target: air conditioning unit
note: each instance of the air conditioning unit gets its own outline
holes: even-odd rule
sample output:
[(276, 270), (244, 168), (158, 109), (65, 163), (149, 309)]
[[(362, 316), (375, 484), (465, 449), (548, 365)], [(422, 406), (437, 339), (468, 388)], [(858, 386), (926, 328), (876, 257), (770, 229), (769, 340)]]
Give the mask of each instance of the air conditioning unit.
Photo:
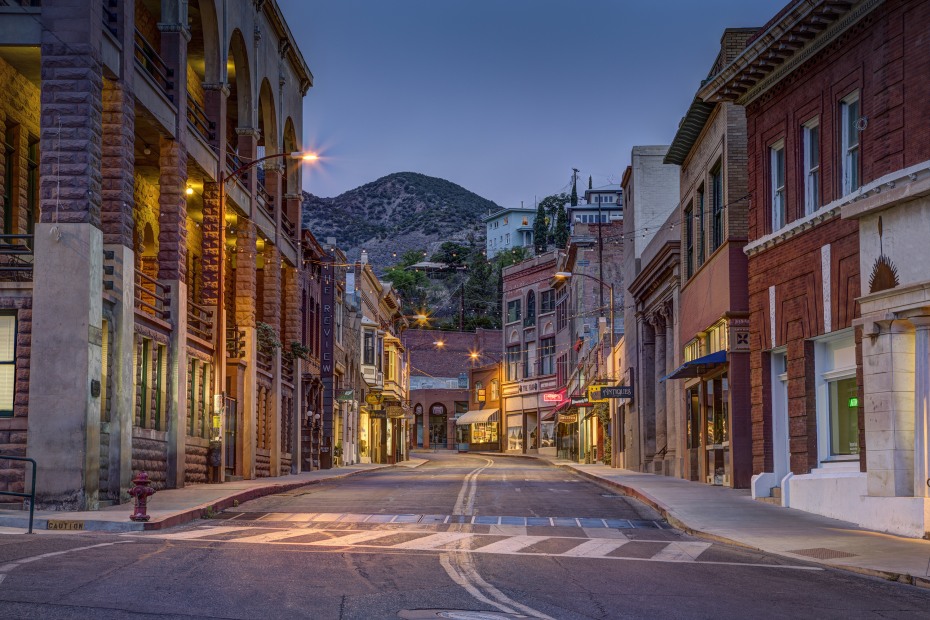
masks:
[(383, 384), (383, 373), (379, 372), (378, 374), (377, 372), (377, 378), (376, 382), (380, 385)]

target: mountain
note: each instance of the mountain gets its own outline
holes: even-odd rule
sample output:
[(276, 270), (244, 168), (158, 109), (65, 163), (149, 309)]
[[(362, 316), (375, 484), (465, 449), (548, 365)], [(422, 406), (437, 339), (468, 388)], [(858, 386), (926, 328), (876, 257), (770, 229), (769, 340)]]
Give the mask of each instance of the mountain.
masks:
[(493, 202), (481, 197), (450, 181), (413, 172), (400, 172), (391, 174), (332, 198), (323, 198), (304, 192), (302, 208), (303, 223), (322, 243), (332, 236), (352, 260), (357, 259), (362, 249), (367, 250), (373, 267), (379, 272), (391, 265), (407, 250), (425, 250), (431, 255), (441, 241), (465, 241), (469, 234), (482, 246), (486, 235), (480, 218), (488, 213), (501, 208)]

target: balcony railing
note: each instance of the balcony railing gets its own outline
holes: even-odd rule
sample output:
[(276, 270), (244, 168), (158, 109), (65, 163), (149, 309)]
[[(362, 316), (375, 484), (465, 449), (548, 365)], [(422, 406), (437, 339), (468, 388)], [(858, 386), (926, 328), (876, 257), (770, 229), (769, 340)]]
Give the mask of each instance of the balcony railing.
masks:
[(267, 190), (262, 182), (257, 185), (258, 189), (257, 193), (259, 205), (269, 214), (273, 216), (275, 211), (274, 198)]
[(135, 308), (158, 319), (167, 321), (170, 317), (170, 287), (161, 283), (156, 279), (137, 269), (135, 269)]
[(139, 31), (135, 29), (135, 61), (149, 75), (170, 101), (174, 102), (174, 98), (171, 93), (174, 89), (174, 73), (148, 41), (142, 35)]
[(282, 355), (281, 362), (281, 377), (283, 381), (293, 385), (294, 383), (294, 373), (295, 363), (293, 359)]
[(33, 235), (0, 235), (0, 281), (6, 282), (17, 281), (31, 281), (33, 277)]
[(207, 342), (212, 342), (214, 325), (214, 314), (212, 310), (188, 300), (188, 332), (192, 335)]
[(188, 93), (187, 102), (187, 114), (188, 122), (192, 129), (206, 141), (211, 143), (215, 138), (215, 123), (210, 121), (204, 108), (193, 98)]
[[(242, 161), (234, 149), (227, 143), (226, 158), (227, 173), (231, 174), (237, 170), (243, 165)], [(247, 185), (248, 173), (243, 173), (238, 176), (239, 181), (240, 179), (244, 185)]]
[(297, 235), (297, 229), (295, 224), (290, 220), (286, 214), (282, 210), (281, 219), (282, 229), (286, 236), (292, 239), (296, 239)]
[(237, 325), (227, 326), (226, 335), (227, 356), (232, 359), (238, 359), (244, 357), (245, 339), (245, 332), (240, 330)]
[(257, 364), (257, 369), (269, 374), (272, 372), (272, 359), (270, 354), (265, 353), (261, 351), (258, 351), (256, 356)]
[(118, 36), (117, 23), (118, 15), (115, 9), (117, 8), (117, 0), (102, 0), (102, 18), (103, 26), (114, 36)]

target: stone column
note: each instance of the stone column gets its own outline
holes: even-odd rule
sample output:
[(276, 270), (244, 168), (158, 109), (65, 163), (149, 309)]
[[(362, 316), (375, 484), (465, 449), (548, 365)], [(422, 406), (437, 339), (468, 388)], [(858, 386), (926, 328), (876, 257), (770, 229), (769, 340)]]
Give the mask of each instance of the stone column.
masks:
[(661, 466), (661, 473), (665, 473), (664, 464), (667, 454), (668, 445), (666, 409), (666, 386), (660, 381), (666, 375), (666, 319), (661, 309), (652, 315), (652, 324), (655, 335), (654, 349), (655, 353), (654, 374), (655, 406), (655, 445), (657, 453), (663, 452), (661, 458), (663, 462)]
[(109, 488), (100, 490), (113, 500), (127, 499), (132, 477), (132, 420), (134, 385), (134, 286), (135, 282), (134, 219), (132, 206), (134, 201), (134, 96), (131, 89), (132, 76), (128, 75), (121, 80), (103, 79), (102, 199), (101, 220), (105, 253), (113, 258), (107, 261), (113, 269), (113, 288), (110, 292), (117, 301), (111, 308), (112, 338), (109, 346), (111, 363), (108, 373), (110, 385), (109, 455)]
[(242, 378), (238, 404), (242, 411), (240, 430), (240, 436), (242, 449), (240, 461), (242, 476), (250, 480), (255, 477), (256, 421), (256, 365), (257, 361), (256, 322), (256, 242), (257, 234), (255, 225), (249, 220), (240, 220), (236, 242), (235, 295), (235, 308), (236, 324), (239, 330), (245, 333), (244, 348), (245, 365), (241, 367)]
[(228, 84), (217, 82), (217, 83), (203, 83), (204, 95), (204, 107), (208, 120), (214, 124), (213, 137), (209, 144), (218, 152), (219, 166), (221, 170), (226, 170), (226, 158), (227, 140), (226, 136), (227, 126), (227, 103), (230, 92)]
[(47, 0), (42, 3), (40, 174), (41, 222), (36, 226), (31, 355), (42, 364), (33, 364), (30, 380), (27, 455), (38, 459), (38, 505), (56, 508), (86, 510), (98, 507), (100, 436), (100, 399), (102, 360), (102, 279), (103, 241), (100, 226), (101, 191), (102, 75), (100, 52), (102, 29), (99, 4), (96, 11), (71, 0)]
[(185, 191), (187, 183), (187, 153), (182, 143), (162, 136), (159, 145), (159, 213), (158, 280), (169, 288), (172, 329), (168, 349), (168, 401), (167, 406), (168, 444), (167, 485), (169, 489), (183, 487), (185, 482), (185, 451), (188, 408), (187, 395), (188, 366), (186, 349), (187, 339), (187, 201)]
[[(664, 390), (666, 418), (666, 443), (667, 447), (666, 460), (668, 467), (666, 473), (673, 476), (681, 476), (681, 468), (679, 464), (678, 439), (679, 435), (678, 428), (680, 417), (678, 413), (680, 403), (677, 397), (679, 383), (674, 380), (664, 381)], [(676, 347), (674, 326), (676, 317), (672, 303), (670, 301), (663, 306), (665, 322), (665, 368), (663, 376), (666, 376), (674, 371), (676, 367)]]
[[(256, 157), (259, 134), (258, 130), (250, 128), (243, 127), (236, 128), (238, 156), (242, 162), (248, 162)], [(239, 177), (243, 184), (246, 188), (250, 196), (254, 196), (257, 190), (257, 170), (253, 168), (245, 175)]]
[[(281, 256), (277, 247), (270, 243), (266, 243), (264, 251), (264, 267), (262, 271), (263, 283), (263, 319), (277, 331), (283, 346), (289, 346), (282, 338), (281, 321)], [(281, 348), (274, 352), (272, 360), (272, 385), (269, 395), (270, 410), (266, 410), (266, 415), (271, 427), (267, 435), (266, 445), (270, 452), (271, 466), (270, 464), (271, 476), (280, 475), (280, 435), (282, 410), (281, 405)]]
[(161, 48), (160, 53), (166, 64), (174, 73), (173, 79), (169, 79), (170, 84), (168, 93), (177, 109), (176, 126), (176, 138), (184, 143), (187, 133), (187, 45), (191, 37), (191, 33), (187, 25), (186, 3), (174, 1), (160, 2), (162, 10), (161, 20), (157, 26), (161, 34)]
[(930, 316), (920, 316), (909, 319), (915, 327), (915, 338), (914, 365), (915, 371), (914, 416), (914, 497), (930, 497), (928, 458), (928, 428), (930, 428)]
[(283, 208), (288, 217), (295, 227), (295, 234), (297, 239), (301, 238), (302, 222), (301, 210), (302, 196), (299, 194), (284, 194)]
[(642, 317), (638, 322), (640, 326), (639, 343), (640, 388), (639, 392), (640, 442), (641, 447), (640, 458), (641, 468), (645, 471), (650, 467), (657, 449), (656, 440), (655, 391), (654, 381), (655, 377), (655, 334), (651, 325)]

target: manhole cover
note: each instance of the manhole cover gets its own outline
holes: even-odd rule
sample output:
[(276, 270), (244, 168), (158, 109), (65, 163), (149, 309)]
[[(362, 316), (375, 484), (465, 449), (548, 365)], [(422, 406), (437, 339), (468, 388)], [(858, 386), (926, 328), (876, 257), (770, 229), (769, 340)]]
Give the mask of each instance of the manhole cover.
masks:
[(810, 549), (793, 550), (788, 552), (795, 554), (823, 560), (853, 557), (857, 555), (827, 548), (812, 548)]
[(442, 619), (455, 620), (491, 620), (514, 619), (523, 619), (529, 617), (524, 615), (485, 611), (459, 610), (424, 609), (420, 610), (403, 610), (399, 612), (398, 617), (408, 620)]

